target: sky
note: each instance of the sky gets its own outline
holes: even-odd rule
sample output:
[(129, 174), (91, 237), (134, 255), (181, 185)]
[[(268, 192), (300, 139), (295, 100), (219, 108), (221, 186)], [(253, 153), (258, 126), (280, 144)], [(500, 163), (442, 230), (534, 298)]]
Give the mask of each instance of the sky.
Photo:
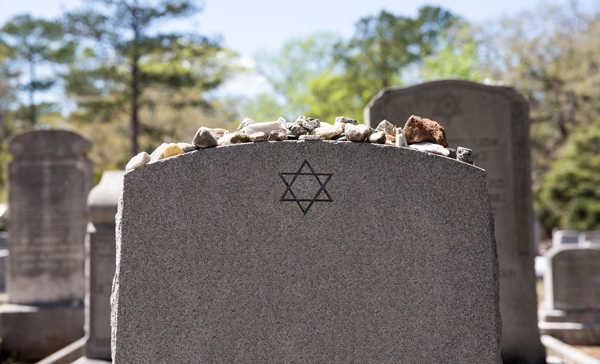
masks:
[[(204, 0), (203, 11), (190, 18), (163, 25), (166, 29), (197, 32), (204, 35), (221, 36), (223, 45), (237, 52), (248, 64), (252, 64), (252, 59), (257, 53), (277, 51), (287, 39), (299, 38), (320, 30), (330, 31), (349, 38), (353, 33), (355, 23), (362, 17), (378, 14), (383, 9), (396, 15), (415, 16), (419, 8), (426, 5), (439, 6), (444, 8), (474, 24), (481, 24), (505, 16), (513, 15), (524, 10), (534, 10), (543, 3), (566, 4), (571, 0), (504, 0), (500, 1), (468, 0), (425, 1), (419, 0), (307, 0), (297, 1), (275, 0)], [(60, 16), (63, 11), (85, 6), (85, 0), (0, 0), (0, 25), (15, 15), (27, 12), (36, 17), (51, 18)], [(256, 76), (244, 76), (229, 83), (224, 89), (224, 94), (235, 94), (249, 88), (257, 92), (267, 87), (264, 78)], [(600, 0), (579, 0), (581, 8), (600, 6)]]

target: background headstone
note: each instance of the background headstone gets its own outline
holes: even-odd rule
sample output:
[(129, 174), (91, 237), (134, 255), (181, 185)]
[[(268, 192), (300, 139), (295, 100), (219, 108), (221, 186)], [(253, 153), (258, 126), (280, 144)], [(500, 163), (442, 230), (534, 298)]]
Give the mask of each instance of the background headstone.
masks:
[(559, 230), (554, 232), (553, 231), (553, 235), (552, 242), (553, 246), (556, 246), (564, 244), (579, 244), (579, 238), (581, 231), (565, 230)]
[(8, 169), (8, 267), (6, 277), (9, 304), (0, 306), (0, 334), (3, 350), (16, 352), (23, 360), (39, 360), (83, 336), (84, 262), (84, 242), (88, 216), (86, 200), (92, 181), (92, 164), (84, 155), (91, 147), (90, 141), (79, 133), (63, 130), (32, 130), (17, 134), (9, 139), (8, 150), (13, 156)]
[(473, 150), (475, 164), (486, 170), (487, 186), (493, 210), (500, 271), (500, 304), (503, 324), (502, 355), (504, 363), (545, 363), (545, 350), (541, 343), (537, 322), (537, 305), (535, 285), (533, 234), (533, 217), (530, 183), (529, 132), (528, 105), (524, 99), (511, 88), (505, 87), (488, 86), (468, 81), (447, 80), (431, 82), (404, 88), (382, 90), (370, 103), (365, 110), (365, 124), (374, 127), (384, 119), (401, 128), (412, 114), (438, 121), (445, 129), (450, 148), (465, 147)]
[(540, 321), (539, 326), (543, 333), (554, 336), (569, 344), (578, 345), (600, 345), (600, 245), (596, 244), (584, 245), (569, 244), (554, 247), (547, 252), (548, 263), (544, 278), (546, 310), (540, 311)]
[(485, 186), (485, 172), (477, 167), (444, 157), (403, 148), (362, 143), (319, 141), (283, 141), (243, 144), (199, 150), (157, 162), (126, 173), (117, 222), (117, 265), (112, 298), (113, 359), (115, 363), (144, 362), (204, 363), (209, 362), (477, 363), (499, 363), (501, 325), (498, 298), (498, 271), (489, 198)]
[(85, 351), (87, 358), (111, 360), (110, 298), (112, 283), (115, 271), (115, 216), (117, 212), (118, 201), (122, 191), (124, 171), (105, 171), (98, 185), (92, 189), (88, 197), (88, 203), (90, 210), (90, 221), (86, 238), (86, 324), (85, 328), (87, 339)]

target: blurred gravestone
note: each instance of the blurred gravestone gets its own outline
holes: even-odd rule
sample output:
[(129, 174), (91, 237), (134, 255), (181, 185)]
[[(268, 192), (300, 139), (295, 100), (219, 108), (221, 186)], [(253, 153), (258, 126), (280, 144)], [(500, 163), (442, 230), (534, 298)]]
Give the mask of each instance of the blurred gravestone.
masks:
[(87, 358), (111, 360), (110, 298), (112, 283), (115, 271), (115, 219), (119, 197), (122, 191), (124, 171), (105, 171), (99, 184), (93, 188), (88, 197), (88, 203), (90, 210), (90, 222), (88, 226), (88, 233), (86, 239), (86, 333), (87, 339), (85, 351)]
[(91, 187), (91, 163), (84, 155), (91, 147), (90, 140), (77, 133), (64, 130), (31, 130), (16, 135), (9, 140), (8, 149), (13, 156), (8, 168), (8, 203), (9, 209), (7, 291), (10, 305), (0, 306), (0, 335), (3, 339), (3, 350), (14, 350), (27, 359), (40, 359), (83, 336), (84, 262), (84, 241), (88, 215), (86, 203), (87, 195)]
[(569, 244), (554, 247), (546, 253), (548, 261), (544, 279), (546, 309), (540, 312), (540, 328), (544, 334), (551, 335), (569, 344), (576, 345), (600, 345), (600, 245), (594, 244)]
[(454, 148), (459, 146), (471, 148), (474, 153), (476, 165), (486, 170), (487, 185), (493, 209), (500, 273), (500, 304), (503, 322), (502, 355), (504, 363), (545, 363), (545, 350), (541, 343), (537, 323), (537, 306), (535, 284), (533, 230), (533, 217), (530, 183), (529, 134), (528, 103), (511, 88), (490, 86), (466, 81), (447, 80), (431, 82), (404, 88), (382, 90), (370, 103), (365, 110), (365, 124), (375, 127), (384, 119), (401, 128), (412, 114), (438, 121), (444, 127), (449, 145)]

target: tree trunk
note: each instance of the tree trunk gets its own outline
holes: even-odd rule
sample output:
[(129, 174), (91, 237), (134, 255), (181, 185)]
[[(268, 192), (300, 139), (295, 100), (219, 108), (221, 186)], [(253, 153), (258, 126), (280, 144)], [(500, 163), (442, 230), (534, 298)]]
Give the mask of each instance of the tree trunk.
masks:
[(138, 85), (138, 55), (136, 49), (132, 58), (131, 73), (132, 71), (132, 94), (131, 99), (132, 103), (131, 118), (131, 153), (132, 157), (138, 154), (138, 145), (137, 141), (138, 131)]

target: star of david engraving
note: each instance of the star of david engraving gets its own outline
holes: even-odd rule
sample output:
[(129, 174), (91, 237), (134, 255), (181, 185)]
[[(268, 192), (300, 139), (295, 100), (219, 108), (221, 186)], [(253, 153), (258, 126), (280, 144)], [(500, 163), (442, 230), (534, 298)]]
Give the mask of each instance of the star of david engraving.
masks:
[(450, 121), (453, 116), (460, 114), (460, 103), (461, 97), (457, 96), (454, 96), (449, 93), (444, 93), (442, 96), (433, 98), (435, 106), (433, 113), (435, 115), (441, 115), (447, 120), (445, 121)]
[(280, 200), (282, 202), (294, 202), (298, 204), (304, 215), (306, 215), (312, 205), (316, 202), (334, 202), (325, 187), (333, 175), (332, 173), (315, 173), (308, 160), (304, 160), (297, 172), (291, 173), (279, 173), (280, 176), (284, 183), (286, 188)]

